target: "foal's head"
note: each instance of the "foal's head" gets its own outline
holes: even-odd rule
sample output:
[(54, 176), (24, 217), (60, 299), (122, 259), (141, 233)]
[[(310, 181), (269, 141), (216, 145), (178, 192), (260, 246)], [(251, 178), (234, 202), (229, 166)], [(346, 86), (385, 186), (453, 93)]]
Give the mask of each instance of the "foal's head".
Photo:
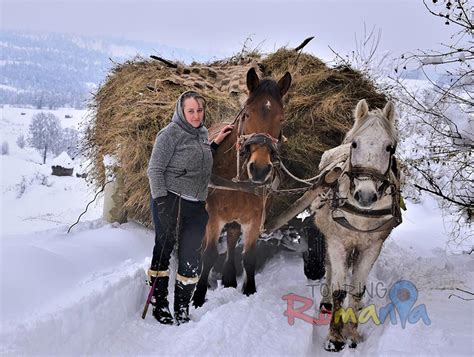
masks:
[(358, 204), (363, 207), (371, 207), (384, 193), (389, 172), (392, 162), (392, 157), (395, 151), (397, 143), (397, 132), (394, 125), (395, 117), (395, 111), (393, 103), (389, 101), (382, 111), (378, 109), (370, 111), (366, 102), (363, 98), (357, 105), (354, 113), (355, 117), (355, 122), (353, 128), (348, 132), (344, 141), (346, 143), (351, 143), (350, 167), (351, 185), (350, 193)]
[(255, 70), (252, 67), (247, 74), (247, 86), (249, 93), (242, 119), (240, 133), (244, 135), (257, 134), (249, 138), (243, 145), (244, 150), (248, 150), (247, 172), (250, 180), (256, 183), (263, 183), (267, 182), (271, 179), (273, 172), (272, 156), (275, 155), (276, 145), (281, 135), (281, 128), (284, 117), (283, 103), (282, 99), (288, 90), (291, 83), (291, 75), (287, 72), (278, 82), (268, 79), (260, 80)]

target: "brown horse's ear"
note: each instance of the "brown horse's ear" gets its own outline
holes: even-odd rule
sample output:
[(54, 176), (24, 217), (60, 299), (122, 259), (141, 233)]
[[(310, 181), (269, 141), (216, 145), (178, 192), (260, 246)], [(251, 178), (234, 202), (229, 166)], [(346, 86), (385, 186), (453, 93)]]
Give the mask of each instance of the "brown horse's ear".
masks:
[(392, 101), (388, 101), (383, 110), (383, 113), (385, 117), (390, 121), (388, 122), (393, 122), (395, 117), (395, 109), (394, 105)]
[(252, 93), (258, 86), (260, 81), (258, 76), (254, 68), (253, 67), (249, 69), (247, 73), (247, 87), (250, 93)]
[(358, 103), (355, 110), (355, 119), (358, 120), (362, 119), (363, 118), (367, 115), (369, 110), (368, 105), (365, 99), (361, 99)]
[(290, 73), (288, 72), (286, 72), (284, 76), (279, 80), (278, 85), (280, 90), (280, 94), (282, 98), (287, 92), (291, 84), (292, 78)]

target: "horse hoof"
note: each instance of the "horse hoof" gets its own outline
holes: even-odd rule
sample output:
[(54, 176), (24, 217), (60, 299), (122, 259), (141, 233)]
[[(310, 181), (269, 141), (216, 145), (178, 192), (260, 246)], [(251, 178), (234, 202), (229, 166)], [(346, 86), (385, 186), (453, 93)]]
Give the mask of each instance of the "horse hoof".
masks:
[(344, 349), (345, 345), (345, 342), (337, 341), (327, 340), (324, 346), (324, 348), (326, 351), (333, 352), (338, 352)]
[(196, 309), (197, 308), (204, 306), (202, 305), (208, 300), (204, 298), (205, 299), (199, 298), (193, 298), (193, 305)]
[(222, 281), (222, 285), (223, 283), (224, 288), (237, 288), (237, 281), (235, 280), (227, 280), (223, 279)]
[(244, 286), (242, 290), (243, 294), (246, 294), (244, 295), (249, 296), (255, 293), (256, 293), (256, 287), (254, 286)]
[(350, 349), (355, 349), (357, 346), (358, 345), (356, 341), (349, 341), (348, 345)]
[(206, 290), (202, 291), (198, 286), (195, 291), (192, 298), (193, 304), (196, 308), (200, 307), (208, 300), (206, 299), (205, 298), (206, 294)]
[(332, 304), (330, 303), (322, 303), (321, 301), (319, 309), (321, 313), (326, 314), (332, 314)]

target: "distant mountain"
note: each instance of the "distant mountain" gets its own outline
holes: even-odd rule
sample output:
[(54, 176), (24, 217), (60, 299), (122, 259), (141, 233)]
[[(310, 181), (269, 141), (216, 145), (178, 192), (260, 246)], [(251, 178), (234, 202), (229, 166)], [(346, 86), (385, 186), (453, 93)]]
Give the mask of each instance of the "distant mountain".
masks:
[(62, 34), (40, 34), (0, 31), (0, 104), (29, 105), (39, 108), (43, 107), (50, 108), (67, 106), (84, 109), (91, 94), (106, 77), (114, 62), (121, 62), (139, 55), (145, 58), (152, 54), (189, 63), (194, 60), (199, 61), (208, 60), (204, 55), (178, 48), (143, 42), (102, 38), (95, 38)]

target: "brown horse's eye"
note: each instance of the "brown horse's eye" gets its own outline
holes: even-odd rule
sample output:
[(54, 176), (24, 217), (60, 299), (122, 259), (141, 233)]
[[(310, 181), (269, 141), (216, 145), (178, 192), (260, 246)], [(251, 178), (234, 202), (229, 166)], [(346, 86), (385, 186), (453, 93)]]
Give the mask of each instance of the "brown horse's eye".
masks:
[(351, 144), (352, 148), (356, 149), (354, 148), (357, 148), (357, 144), (355, 141), (351, 143), (353, 144), (352, 145)]

